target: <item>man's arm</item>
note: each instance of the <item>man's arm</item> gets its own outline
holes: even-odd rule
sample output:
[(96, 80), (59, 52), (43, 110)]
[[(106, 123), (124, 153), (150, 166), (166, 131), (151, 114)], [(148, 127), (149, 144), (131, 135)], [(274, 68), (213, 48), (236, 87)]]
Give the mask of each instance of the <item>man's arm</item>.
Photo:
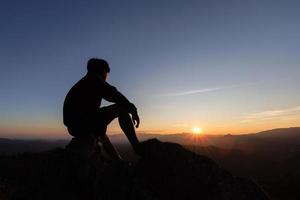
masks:
[(125, 96), (114, 87), (105, 81), (99, 78), (97, 78), (95, 79), (96, 83), (96, 87), (102, 91), (102, 96), (105, 100), (118, 104), (128, 112), (128, 113), (132, 114), (132, 120), (135, 127), (138, 128), (140, 121), (137, 111), (137, 109), (134, 104), (129, 101)]
[(111, 102), (113, 102), (120, 105), (130, 113), (133, 115), (137, 114), (137, 109), (134, 104), (129, 101), (125, 96), (114, 87), (107, 83), (108, 82), (103, 81), (102, 83), (103, 89), (103, 98), (108, 101)]

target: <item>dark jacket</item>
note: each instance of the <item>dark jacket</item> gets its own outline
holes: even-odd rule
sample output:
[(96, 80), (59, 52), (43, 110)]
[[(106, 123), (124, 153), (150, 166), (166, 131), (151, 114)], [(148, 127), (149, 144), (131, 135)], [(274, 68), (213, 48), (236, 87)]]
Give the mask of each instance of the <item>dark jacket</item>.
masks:
[(122, 106), (130, 113), (134, 112), (136, 109), (134, 105), (128, 101), (128, 99), (123, 95), (114, 87), (109, 84), (94, 74), (90, 74), (88, 73), (72, 87), (66, 96), (64, 103), (63, 110), (63, 121), (66, 126), (71, 126), (75, 124), (82, 123), (87, 123), (92, 120), (95, 116), (101, 104), (102, 98), (110, 102), (113, 102)]

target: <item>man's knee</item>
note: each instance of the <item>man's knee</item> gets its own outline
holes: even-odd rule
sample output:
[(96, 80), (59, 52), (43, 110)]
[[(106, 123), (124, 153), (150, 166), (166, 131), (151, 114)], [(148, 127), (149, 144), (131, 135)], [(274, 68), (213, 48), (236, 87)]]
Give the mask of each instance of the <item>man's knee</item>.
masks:
[(127, 110), (123, 107), (120, 106), (118, 114), (120, 116), (128, 116), (129, 114), (128, 110)]
[(118, 104), (114, 104), (113, 107), (112, 111), (115, 112), (117, 118), (118, 117), (127, 116), (129, 114), (128, 110), (124, 107)]
[(113, 120), (116, 118), (125, 118), (129, 116), (129, 113), (127, 109), (123, 107), (118, 104), (114, 104), (109, 106), (101, 108), (100, 107), (99, 114), (99, 118), (100, 120), (104, 120), (106, 125), (107, 125)]

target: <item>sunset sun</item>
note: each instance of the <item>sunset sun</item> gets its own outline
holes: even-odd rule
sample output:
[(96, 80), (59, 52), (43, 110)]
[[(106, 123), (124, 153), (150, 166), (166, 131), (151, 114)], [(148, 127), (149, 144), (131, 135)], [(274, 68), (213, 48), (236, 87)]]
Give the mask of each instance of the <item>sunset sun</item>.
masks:
[(201, 127), (195, 126), (194, 126), (192, 130), (193, 130), (193, 134), (201, 134), (203, 131)]

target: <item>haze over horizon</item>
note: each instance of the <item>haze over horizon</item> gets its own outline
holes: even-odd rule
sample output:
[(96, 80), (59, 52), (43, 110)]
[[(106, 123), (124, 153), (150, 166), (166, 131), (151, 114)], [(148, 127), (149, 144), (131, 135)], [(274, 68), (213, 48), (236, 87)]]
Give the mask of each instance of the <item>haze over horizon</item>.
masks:
[[(157, 133), (161, 134), (191, 132), (194, 126), (201, 127), (205, 134), (225, 134), (252, 133), (270, 129), (300, 126), (300, 95), (299, 91), (300, 79), (300, 41), (299, 37), (300, 27), (300, 2), (289, 0), (272, 1), (266, 0), (242, 1), (171, 1), (106, 1), (100, 2), (95, 0), (83, 1), (39, 1), (35, 0), (25, 1), (11, 1), (5, 0), (0, 2), (0, 20), (1, 24), (0, 45), (0, 137), (19, 137), (60, 138), (69, 136), (62, 122), (62, 107), (65, 96), (72, 85), (86, 74), (86, 61), (92, 57), (104, 58), (110, 63), (111, 71), (108, 82), (115, 86), (137, 106), (142, 121), (137, 133)], [(114, 122), (109, 128), (109, 134), (122, 132)]]

